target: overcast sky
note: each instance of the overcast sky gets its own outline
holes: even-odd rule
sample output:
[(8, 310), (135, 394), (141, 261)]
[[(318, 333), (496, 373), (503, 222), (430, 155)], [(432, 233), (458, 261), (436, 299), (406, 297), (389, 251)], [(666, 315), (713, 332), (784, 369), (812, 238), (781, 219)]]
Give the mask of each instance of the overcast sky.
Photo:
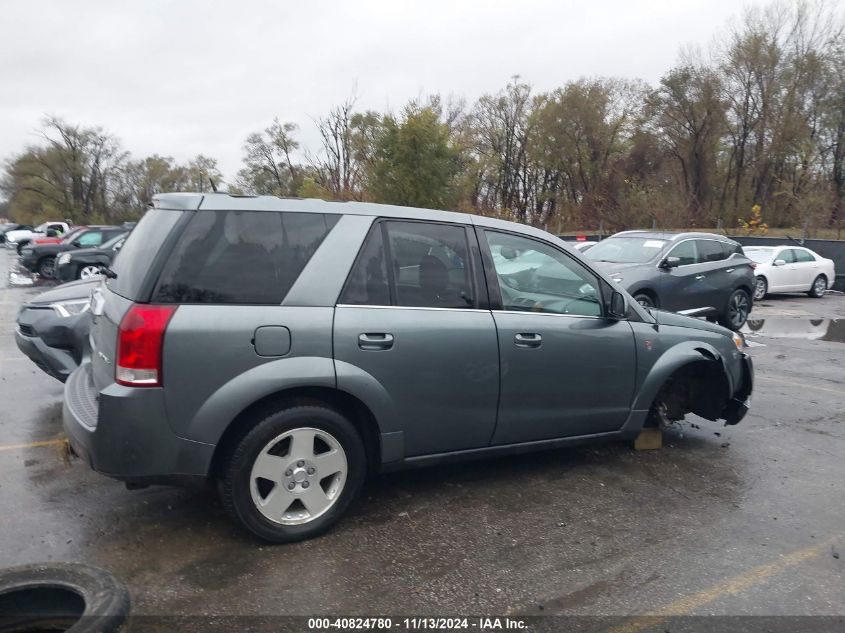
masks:
[(239, 169), (244, 137), (267, 126), (275, 116), (300, 124), (299, 140), (316, 150), (313, 120), (357, 89), (359, 109), (398, 109), (409, 99), (435, 92), (465, 96), (470, 103), (481, 94), (499, 91), (515, 73), (541, 91), (560, 86), (568, 80), (599, 75), (641, 78), (654, 84), (675, 61), (682, 46), (707, 46), (743, 8), (738, 0), (474, 0), (271, 1), (117, 0), (3, 0), (0, 24), (0, 158), (7, 158), (35, 140), (33, 132), (43, 114), (55, 114), (71, 122), (102, 126), (119, 137), (136, 157), (157, 153), (184, 160), (200, 152), (217, 158), (227, 179)]

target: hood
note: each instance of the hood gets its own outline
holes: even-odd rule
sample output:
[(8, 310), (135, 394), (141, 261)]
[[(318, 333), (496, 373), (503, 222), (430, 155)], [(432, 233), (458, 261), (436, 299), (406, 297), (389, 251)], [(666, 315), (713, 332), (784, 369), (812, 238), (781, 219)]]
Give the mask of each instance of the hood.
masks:
[(683, 315), (672, 312), (652, 309), (651, 312), (657, 320), (658, 324), (702, 330), (722, 334), (730, 338), (733, 334), (730, 330), (714, 323), (711, 323), (703, 319)]
[(102, 280), (96, 277), (91, 279), (78, 280), (57, 286), (34, 297), (30, 304), (47, 304), (75, 299), (83, 299), (88, 297), (93, 289), (99, 285)]
[(81, 258), (91, 255), (105, 253), (106, 251), (99, 247), (91, 247), (87, 248), (83, 248), (72, 250), (72, 254), (74, 259)]

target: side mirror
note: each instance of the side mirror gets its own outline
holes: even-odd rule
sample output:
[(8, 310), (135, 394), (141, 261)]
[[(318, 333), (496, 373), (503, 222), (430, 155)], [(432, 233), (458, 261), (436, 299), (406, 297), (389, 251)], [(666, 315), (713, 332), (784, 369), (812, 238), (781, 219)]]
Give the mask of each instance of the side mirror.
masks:
[(52, 238), (57, 237), (58, 235), (57, 231), (53, 229), (50, 229), (46, 231), (46, 236)]
[(786, 261), (782, 259), (776, 259), (773, 263), (774, 266), (782, 266), (786, 264)]
[(81, 245), (80, 240), (76, 239), (78, 240), (74, 240), (72, 243), (73, 246), (79, 248)]
[(116, 244), (115, 245), (113, 248), (114, 251), (118, 251), (121, 249), (123, 242), (124, 241), (121, 241)]
[(627, 305), (623, 294), (617, 291), (613, 291), (610, 298), (608, 313), (608, 317), (615, 320), (620, 320), (626, 318), (627, 314)]
[(680, 257), (670, 256), (664, 259), (661, 263), (661, 268), (670, 269), (676, 267), (680, 264)]

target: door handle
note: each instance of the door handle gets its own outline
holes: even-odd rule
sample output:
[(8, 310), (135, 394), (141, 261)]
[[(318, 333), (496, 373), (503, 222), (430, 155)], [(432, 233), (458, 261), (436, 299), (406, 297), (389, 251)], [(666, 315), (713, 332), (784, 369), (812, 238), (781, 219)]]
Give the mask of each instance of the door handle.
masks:
[(542, 340), (541, 334), (533, 333), (517, 333), (514, 338), (515, 346), (527, 348), (537, 348), (541, 346)]
[(726, 273), (730, 273), (734, 272), (735, 269), (734, 268), (730, 268), (725, 271)]
[(358, 345), (360, 349), (367, 351), (387, 350), (393, 347), (394, 339), (394, 335), (387, 333), (363, 333), (358, 335)]
[(698, 280), (704, 279), (705, 277), (705, 275), (703, 274), (698, 274), (700, 275), (696, 275), (695, 279)]

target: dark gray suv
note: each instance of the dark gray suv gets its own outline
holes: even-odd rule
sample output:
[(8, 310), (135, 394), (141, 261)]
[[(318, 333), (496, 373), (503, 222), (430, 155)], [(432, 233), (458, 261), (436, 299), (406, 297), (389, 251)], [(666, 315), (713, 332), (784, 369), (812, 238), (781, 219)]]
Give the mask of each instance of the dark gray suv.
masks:
[(625, 231), (607, 238), (587, 251), (586, 256), (631, 294), (641, 305), (705, 316), (733, 330), (739, 330), (744, 324), (751, 310), (753, 293), (756, 284), (753, 269), (754, 263), (745, 256), (740, 245), (724, 236), (708, 233), (674, 233), (639, 231)]
[(739, 336), (717, 325), (671, 313), (646, 310), (557, 238), (531, 227), (465, 214), (377, 205), (227, 195), (161, 194), (128, 238), (109, 275), (92, 294), (91, 352), (65, 384), (64, 425), (73, 449), (95, 469), (130, 485), (216, 481), (227, 511), (256, 536), (278, 542), (307, 538), (325, 530), (343, 514), (360, 490), (367, 472), (560, 446), (579, 441), (634, 438), (644, 425), (680, 419), (689, 412), (734, 424), (744, 416), (752, 386), (752, 365)]

